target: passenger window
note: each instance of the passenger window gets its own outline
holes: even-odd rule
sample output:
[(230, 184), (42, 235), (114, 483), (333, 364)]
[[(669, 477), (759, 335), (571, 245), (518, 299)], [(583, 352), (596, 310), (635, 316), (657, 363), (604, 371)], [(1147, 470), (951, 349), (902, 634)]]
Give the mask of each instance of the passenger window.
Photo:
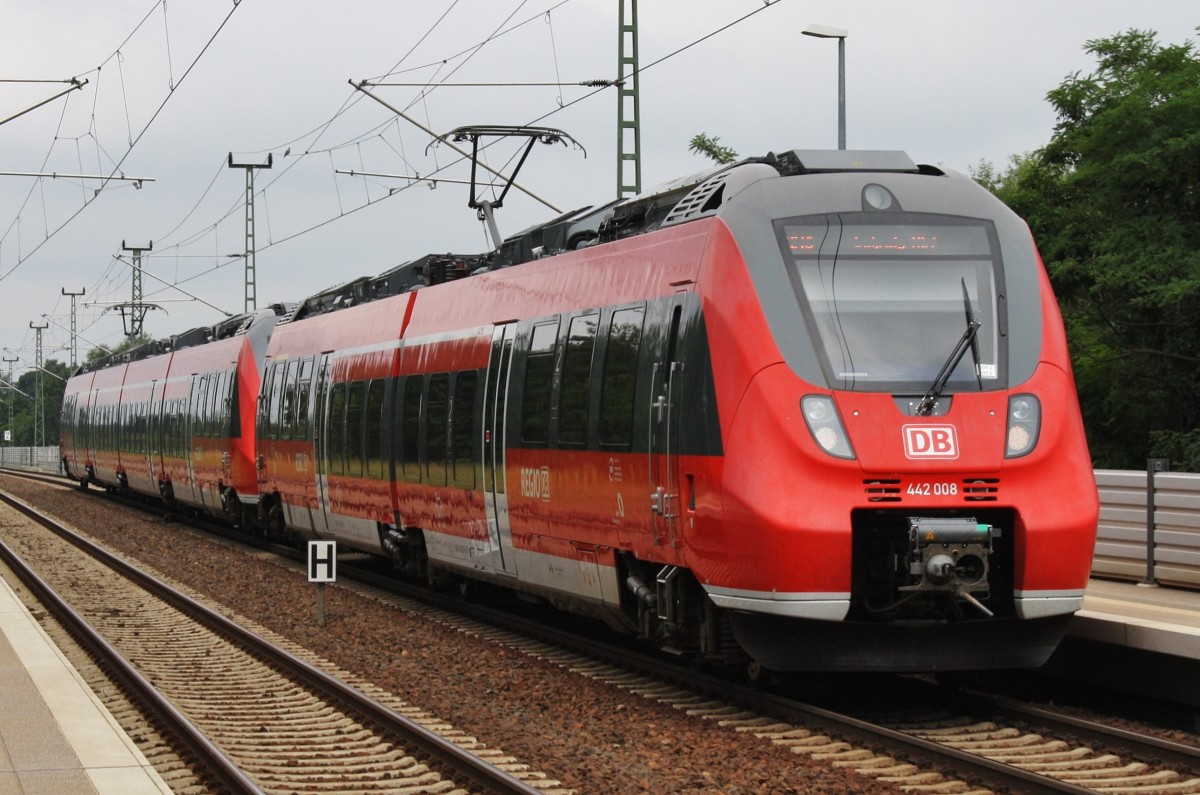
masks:
[(446, 485), (446, 473), (449, 395), (449, 374), (441, 373), (430, 376), (425, 420), (426, 442), (426, 482), (433, 485)]
[(265, 391), (268, 417), (268, 438), (277, 439), (283, 438), (283, 406), (282, 395), (286, 373), (286, 362), (277, 362), (270, 368), (270, 377), (269, 388)]
[(363, 473), (363, 439), (365, 402), (367, 382), (360, 381), (348, 384), (347, 397), (345, 430), (346, 436), (346, 476), (361, 477)]
[(193, 414), (195, 419), (194, 434), (198, 436), (207, 436), (207, 405), (208, 375), (200, 376), (194, 397)]
[(601, 383), (599, 423), (599, 440), (601, 444), (627, 446), (631, 445), (637, 361), (644, 315), (644, 307), (637, 307), (613, 312), (606, 345)]
[(261, 387), (256, 409), (256, 433), (260, 439), (269, 439), (273, 429), (269, 426), (270, 410), (269, 399), (271, 382), (276, 369), (273, 364), (269, 364), (263, 368)]
[(453, 447), (452, 451), (453, 471), (453, 480), (455, 485), (467, 489), (474, 489), (476, 482), (475, 451), (475, 398), (478, 375), (474, 370), (457, 373), (455, 384), (451, 423)]
[(214, 437), (221, 436), (221, 426), (223, 386), (219, 374), (213, 373), (209, 380), (208, 410), (209, 424), (209, 435)]
[(232, 369), (226, 372), (228, 378), (225, 392), (226, 396), (225, 411), (226, 423), (225, 427), (230, 438), (239, 438), (241, 434), (239, 405), (240, 406), (237, 389), (237, 369)]
[(177, 444), (176, 448), (178, 456), (183, 457), (187, 456), (189, 439), (187, 433), (187, 403), (186, 399), (182, 398), (176, 402), (177, 427)]
[(559, 396), (558, 441), (561, 446), (584, 446), (587, 441), (588, 407), (592, 361), (599, 315), (593, 314), (573, 318), (570, 324), (564, 357), (563, 370)]
[(297, 422), (295, 396), (295, 383), (299, 363), (293, 360), (287, 363), (284, 373), (283, 382), (279, 390), (281, 400), (279, 438), (284, 439), (294, 439)]
[(383, 420), (382, 416), (386, 381), (379, 378), (370, 382), (367, 392), (364, 422), (364, 453), (366, 465), (366, 477), (380, 479), (384, 477), (383, 451)]
[(402, 462), (402, 471), (404, 479), (413, 482), (420, 482), (419, 445), (420, 415), (424, 380), (422, 376), (412, 375), (405, 379), (400, 439), (398, 445)]
[(328, 463), (327, 472), (332, 475), (340, 475), (345, 474), (345, 440), (346, 436), (345, 415), (348, 385), (344, 382), (335, 384), (330, 389), (328, 417), (328, 429), (326, 443), (327, 459)]
[(300, 366), (295, 402), (296, 428), (294, 438), (299, 439), (309, 439), (309, 407), (312, 376), (314, 365), (314, 360), (310, 358), (302, 361)]
[(554, 362), (553, 357), (555, 344), (557, 340), (557, 321), (534, 326), (528, 355), (526, 361), (522, 411), (522, 430), (521, 437), (523, 442), (538, 445), (546, 444), (548, 439), (549, 413)]
[(159, 405), (159, 429), (160, 449), (163, 457), (173, 457), (175, 453), (175, 420), (172, 410), (173, 402), (165, 399)]

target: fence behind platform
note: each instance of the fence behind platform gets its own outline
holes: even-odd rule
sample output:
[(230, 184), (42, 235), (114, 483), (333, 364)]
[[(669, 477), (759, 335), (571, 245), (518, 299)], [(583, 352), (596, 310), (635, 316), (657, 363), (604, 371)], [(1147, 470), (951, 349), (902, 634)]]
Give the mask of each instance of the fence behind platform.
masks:
[(1200, 587), (1200, 474), (1158, 471), (1153, 474), (1152, 500), (1148, 499), (1147, 483), (1152, 480), (1148, 472), (1108, 470), (1096, 470), (1095, 474), (1101, 501), (1100, 522), (1092, 573), (1097, 576), (1184, 586), (1194, 588)]
[(0, 468), (56, 473), (61, 473), (59, 446), (45, 447), (27, 447), (5, 446), (0, 448)]

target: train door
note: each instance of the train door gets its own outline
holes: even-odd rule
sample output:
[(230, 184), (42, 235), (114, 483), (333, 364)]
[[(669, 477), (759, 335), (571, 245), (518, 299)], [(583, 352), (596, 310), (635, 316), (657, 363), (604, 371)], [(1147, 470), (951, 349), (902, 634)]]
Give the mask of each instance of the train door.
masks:
[(489, 540), (489, 556), (493, 571), (516, 575), (517, 569), (508, 509), (505, 462), (506, 439), (505, 434), (509, 378), (516, 323), (495, 326), (483, 400), (482, 445), (483, 452), (484, 494)]
[[(287, 523), (290, 527), (308, 531), (315, 530), (319, 521), (324, 528), (324, 518), (318, 519), (314, 513), (319, 512), (317, 493), (318, 487), (316, 469), (319, 458), (317, 448), (321, 434), (314, 435), (314, 428), (318, 428), (321, 415), (314, 399), (314, 375), (319, 369), (311, 356), (298, 362), (291, 425), (284, 423), (284, 433), (290, 433), (303, 449), (289, 462), (275, 461), (277, 482), (281, 494), (285, 493), (283, 506)], [(278, 478), (281, 473), (286, 473), (286, 482)], [(287, 377), (287, 383), (291, 386), (293, 378)], [(286, 365), (290, 369), (297, 363)]]
[(150, 386), (150, 394), (147, 410), (148, 415), (146, 419), (148, 434), (145, 447), (147, 458), (148, 473), (153, 485), (161, 484), (163, 477), (161, 462), (162, 408), (160, 395), (162, 391), (162, 386), (158, 380), (152, 380)]
[(329, 432), (328, 411), (330, 391), (332, 384), (332, 364), (329, 352), (319, 356), (317, 368), (315, 391), (316, 397), (312, 423), (313, 441), (313, 448), (316, 459), (316, 495), (320, 516), (313, 519), (313, 534), (329, 531), (330, 496), (328, 479), (330, 451), (328, 447)]
[(192, 372), (188, 378), (188, 395), (183, 404), (183, 440), (182, 444), (186, 467), (185, 477), (186, 484), (176, 482), (174, 485), (176, 498), (194, 505), (199, 501), (200, 495), (197, 486), (196, 458), (197, 452), (195, 437), (198, 433), (196, 417), (200, 375)]
[(84, 434), (84, 449), (85, 461), (84, 466), (90, 478), (95, 478), (96, 472), (96, 451), (99, 446), (103, 413), (99, 405), (100, 393), (98, 389), (93, 389), (89, 392), (86, 404), (86, 418)]
[(678, 546), (678, 520), (680, 490), (678, 473), (679, 423), (683, 362), (678, 359), (682, 306), (679, 300), (670, 305), (668, 318), (651, 318), (650, 323), (663, 322), (669, 324), (664, 349), (655, 353), (656, 360), (653, 364), (648, 424), (649, 432), (648, 466), (653, 540), (656, 545)]

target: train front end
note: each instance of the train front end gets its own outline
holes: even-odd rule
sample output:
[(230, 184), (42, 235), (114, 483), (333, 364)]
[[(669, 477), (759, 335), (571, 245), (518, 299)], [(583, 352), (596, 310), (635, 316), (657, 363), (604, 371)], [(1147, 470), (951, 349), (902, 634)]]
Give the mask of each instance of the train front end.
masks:
[(699, 525), (693, 539), (697, 573), (714, 603), (730, 610), (734, 635), (751, 656), (770, 669), (928, 671), (1038, 666), (1050, 655), (1083, 599), (1095, 540), (1098, 501), (1060, 316), (1028, 227), (1008, 209), (969, 178), (913, 165), (903, 153), (788, 152), (774, 163), (781, 176), (759, 180), (725, 203), (700, 288), (705, 304), (724, 439), (720, 527)]

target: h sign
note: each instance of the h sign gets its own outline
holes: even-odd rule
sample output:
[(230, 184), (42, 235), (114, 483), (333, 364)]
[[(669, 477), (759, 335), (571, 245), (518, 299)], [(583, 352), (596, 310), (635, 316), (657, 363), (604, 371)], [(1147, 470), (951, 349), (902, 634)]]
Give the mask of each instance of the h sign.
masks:
[(334, 582), (336, 578), (336, 541), (308, 541), (308, 581), (313, 583)]
[(906, 457), (913, 459), (927, 459), (931, 458), (948, 459), (957, 459), (959, 455), (955, 426), (949, 425), (924, 425), (911, 424), (902, 426)]

